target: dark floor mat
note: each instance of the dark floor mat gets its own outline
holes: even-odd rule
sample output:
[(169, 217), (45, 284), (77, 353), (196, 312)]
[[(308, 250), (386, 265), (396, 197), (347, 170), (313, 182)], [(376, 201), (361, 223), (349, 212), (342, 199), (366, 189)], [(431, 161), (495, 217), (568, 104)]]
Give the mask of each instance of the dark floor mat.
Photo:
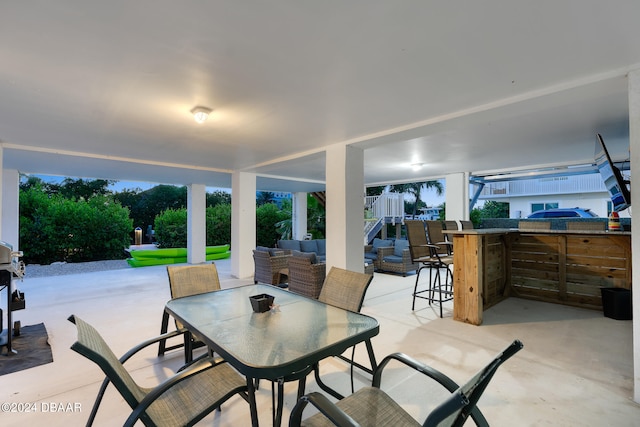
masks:
[(11, 373), (53, 362), (51, 348), (48, 342), (48, 336), (44, 323), (35, 325), (25, 326), (21, 328), (20, 335), (16, 337), (12, 337), (12, 348), (18, 353), (11, 355), (7, 355), (6, 347), (2, 348), (2, 352), (0, 355), (0, 375)]

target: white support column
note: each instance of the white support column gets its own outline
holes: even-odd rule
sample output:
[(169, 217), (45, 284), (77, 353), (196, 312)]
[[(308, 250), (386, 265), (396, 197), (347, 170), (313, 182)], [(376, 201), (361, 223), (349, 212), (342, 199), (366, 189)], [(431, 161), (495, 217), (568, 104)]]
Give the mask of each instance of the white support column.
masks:
[(202, 184), (191, 184), (187, 186), (187, 241), (188, 257), (187, 262), (190, 264), (200, 264), (206, 262), (206, 186)]
[[(0, 236), (2, 236), (3, 222), (4, 222), (3, 218), (3, 214), (5, 205), (4, 204), (3, 193), (4, 187), (3, 183), (4, 173), (0, 173)], [(0, 172), (4, 172), (3, 157), (3, 148), (0, 144)]]
[(252, 251), (256, 246), (256, 174), (250, 173), (235, 171), (232, 176), (232, 235), (231, 242), (232, 258), (231, 256), (232, 275), (237, 278), (248, 278), (252, 276), (254, 272), (254, 265)]
[(297, 192), (293, 193), (292, 214), (292, 238), (296, 240), (302, 240), (307, 231), (307, 192)]
[(364, 272), (363, 248), (364, 188), (364, 159), (363, 150), (355, 147), (335, 145), (328, 148), (326, 152), (326, 184), (327, 204), (326, 217), (327, 251), (327, 273), (332, 266), (359, 272)]
[[(631, 182), (631, 200), (640, 206), (640, 68), (628, 73), (629, 120)], [(634, 401), (640, 404), (640, 292), (636, 291), (632, 293), (633, 321), (633, 351), (634, 373)], [(632, 265), (640, 267), (640, 216), (636, 215), (631, 218), (632, 228)], [(640, 268), (632, 268), (632, 284), (640, 285)], [(637, 167), (639, 172), (634, 172)]]
[(0, 179), (1, 188), (0, 193), (1, 200), (0, 205), (1, 210), (0, 240), (4, 241), (12, 245), (14, 250), (19, 250), (19, 174), (18, 170), (12, 169), (3, 169)]
[(469, 220), (469, 174), (466, 172), (450, 174), (445, 176), (445, 190), (446, 212), (446, 220)]

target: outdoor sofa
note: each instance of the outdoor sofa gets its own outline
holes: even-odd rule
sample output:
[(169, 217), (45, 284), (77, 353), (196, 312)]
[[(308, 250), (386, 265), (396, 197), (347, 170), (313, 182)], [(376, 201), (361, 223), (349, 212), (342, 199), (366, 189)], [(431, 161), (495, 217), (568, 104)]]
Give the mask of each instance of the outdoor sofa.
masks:
[(277, 248), (286, 251), (297, 251), (305, 253), (315, 253), (318, 263), (323, 263), (326, 259), (326, 239), (316, 239), (314, 240), (279, 240), (277, 243)]

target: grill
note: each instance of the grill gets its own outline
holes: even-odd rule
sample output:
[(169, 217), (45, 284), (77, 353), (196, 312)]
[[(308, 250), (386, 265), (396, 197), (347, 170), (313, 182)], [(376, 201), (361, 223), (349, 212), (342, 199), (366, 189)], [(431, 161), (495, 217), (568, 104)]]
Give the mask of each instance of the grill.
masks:
[[(8, 355), (16, 353), (12, 348), (12, 311), (25, 308), (24, 294), (13, 290), (12, 281), (16, 278), (23, 278), (25, 271), (25, 264), (19, 259), (23, 255), (21, 251), (14, 251), (12, 245), (6, 242), (0, 241), (0, 290), (6, 287), (7, 299), (7, 329), (2, 329), (3, 319), (2, 309), (0, 309), (0, 348), (6, 346)], [(16, 332), (19, 333), (19, 327)]]
[(4, 241), (0, 241), (0, 270), (5, 270), (11, 272), (13, 277), (23, 278), (25, 270), (24, 264), (19, 258), (23, 255), (21, 251), (13, 251), (12, 245)]

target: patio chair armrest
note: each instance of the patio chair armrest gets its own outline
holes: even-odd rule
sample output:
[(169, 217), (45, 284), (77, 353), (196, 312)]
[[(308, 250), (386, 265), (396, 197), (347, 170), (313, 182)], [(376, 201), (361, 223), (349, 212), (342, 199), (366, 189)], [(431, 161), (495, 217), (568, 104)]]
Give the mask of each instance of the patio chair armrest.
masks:
[[(459, 389), (459, 385), (445, 374), (403, 353), (394, 353), (385, 357), (378, 366), (374, 373), (372, 386), (380, 388), (382, 373), (385, 366), (392, 360), (396, 360), (434, 380), (452, 393)], [(470, 416), (478, 427), (488, 427), (489, 425), (484, 416), (477, 406), (474, 406), (470, 413)], [(507, 357), (510, 357), (510, 353)]]
[[(168, 332), (147, 340), (135, 346), (126, 352), (119, 360), (122, 364), (138, 352), (148, 346), (158, 342), (164, 339), (166, 339), (184, 334), (187, 330), (186, 328), (183, 328)], [(74, 324), (75, 324), (75, 315), (70, 315), (67, 320)]]
[(377, 250), (377, 256), (380, 260), (386, 256), (393, 255), (394, 253), (394, 247), (379, 247)]
[(137, 345), (129, 350), (119, 359), (121, 363), (124, 363), (134, 355), (143, 349), (164, 339), (172, 338), (172, 337), (181, 335), (189, 331), (185, 328), (181, 328), (176, 330), (168, 332), (147, 340)]
[(270, 258), (271, 264), (272, 269), (275, 271), (289, 267), (288, 266), (288, 262), (289, 258), (293, 255), (279, 255), (277, 256), (273, 256)]
[(415, 245), (418, 247), (422, 247), (435, 249), (439, 249), (439, 246), (434, 244), (424, 244), (420, 245)]
[(310, 403), (315, 407), (335, 425), (339, 427), (359, 427), (359, 424), (321, 393), (313, 392), (301, 397), (296, 404), (291, 413), (289, 427), (298, 427), (301, 423), (302, 413), (308, 403)]
[(142, 399), (137, 407), (133, 411), (123, 425), (124, 426), (134, 426), (137, 421), (151, 404), (155, 402), (161, 395), (178, 383), (192, 376), (226, 362), (220, 358), (209, 358), (207, 359), (199, 359), (198, 363), (194, 363), (187, 368), (179, 372), (164, 382), (159, 385), (151, 391)]
[(403, 353), (394, 353), (385, 357), (378, 366), (374, 374), (372, 386), (380, 388), (380, 386), (383, 369), (391, 360), (396, 360), (413, 369), (433, 379), (443, 386), (449, 391), (452, 392), (458, 389), (459, 385), (450, 378), (441, 372), (407, 355)]
[(411, 257), (411, 253), (409, 248), (405, 248), (404, 250), (403, 248), (403, 262), (405, 265), (409, 265), (413, 263), (413, 259)]

